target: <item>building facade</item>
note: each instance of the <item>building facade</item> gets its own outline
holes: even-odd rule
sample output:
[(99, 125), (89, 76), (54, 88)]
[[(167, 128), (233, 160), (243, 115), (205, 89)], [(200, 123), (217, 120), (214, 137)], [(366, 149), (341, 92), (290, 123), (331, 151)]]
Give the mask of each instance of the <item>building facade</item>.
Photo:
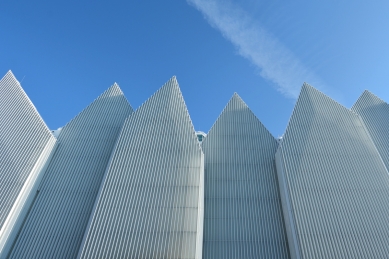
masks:
[[(53, 132), (49, 130), (10, 70), (0, 81), (0, 258), (206, 258), (386, 258), (389, 253), (389, 140), (389, 105), (366, 90), (351, 109), (347, 109), (311, 86), (304, 84), (285, 133), (279, 140), (274, 138), (238, 95), (234, 94), (208, 133), (195, 132), (176, 78), (172, 78), (134, 112), (116, 82), (60, 130)], [(162, 137), (161, 132), (169, 132), (169, 138)]]
[(361, 116), (341, 105), (307, 84), (304, 84), (288, 126), (277, 151), (276, 160), (278, 177), (291, 258), (387, 258), (389, 251), (389, 238), (388, 225), (389, 205), (386, 201), (389, 197), (389, 182), (388, 171), (362, 120)]
[(207, 135), (202, 144), (202, 149), (205, 156), (205, 199), (204, 232), (204, 250), (203, 259), (232, 258), (289, 258), (285, 229), (282, 216), (281, 201), (278, 188), (274, 158), (278, 144), (276, 140), (251, 111), (239, 96), (235, 93)]
[(123, 94), (118, 86), (114, 84), (79, 114), (61, 129), (57, 139), (58, 146), (49, 163), (39, 187), (39, 192), (32, 206), (10, 254), (9, 258), (75, 258), (79, 249), (85, 231), (111, 154), (124, 121), (133, 111)]

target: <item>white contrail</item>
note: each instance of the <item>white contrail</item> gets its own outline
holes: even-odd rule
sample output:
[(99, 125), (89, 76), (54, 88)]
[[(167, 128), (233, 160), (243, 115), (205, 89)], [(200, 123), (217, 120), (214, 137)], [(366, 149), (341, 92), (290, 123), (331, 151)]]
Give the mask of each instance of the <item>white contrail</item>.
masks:
[(315, 75), (304, 66), (294, 54), (275, 38), (271, 36), (268, 32), (255, 21), (243, 10), (236, 6), (232, 6), (228, 1), (216, 0), (187, 0), (187, 2), (199, 10), (205, 17), (211, 26), (221, 31), (224, 37), (233, 43), (237, 48), (240, 55), (251, 61), (254, 65), (260, 69), (260, 75), (265, 78), (275, 83), (277, 90), (288, 97), (295, 98), (297, 97), (301, 86), (304, 82), (308, 82), (316, 87), (322, 88), (321, 84)]

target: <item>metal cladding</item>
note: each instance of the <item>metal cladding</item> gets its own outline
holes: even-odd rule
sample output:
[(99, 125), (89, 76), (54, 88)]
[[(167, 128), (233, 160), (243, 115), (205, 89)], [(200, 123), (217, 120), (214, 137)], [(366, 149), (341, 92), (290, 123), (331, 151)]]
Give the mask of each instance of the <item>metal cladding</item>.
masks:
[(0, 81), (0, 151), (1, 155), (0, 164), (0, 228), (1, 229), (22, 188), (34, 167), (49, 140), (53, 138), (49, 130), (33, 105), (10, 70)]
[(358, 115), (342, 106), (309, 85), (304, 84), (288, 126), (276, 155), (276, 162), (283, 209), (290, 251), (292, 258), (387, 258), (389, 253), (389, 181), (388, 172), (362, 121)]
[(32, 200), (30, 197), (35, 195), (36, 187), (42, 175), (42, 169), (49, 156), (50, 152), (55, 144), (55, 139), (52, 135), (42, 119), (14, 76), (10, 70), (0, 81), (0, 255), (2, 254), (6, 245), (7, 241), (14, 238), (21, 224), (22, 218), (28, 209)]
[(204, 242), (203, 259), (232, 258), (289, 258), (286, 234), (283, 220), (280, 196), (278, 190), (277, 176), (274, 162), (274, 158), (278, 145), (277, 141), (262, 124), (237, 94), (234, 94), (202, 143), (205, 159), (205, 177)]
[(363, 120), (365, 125), (369, 132), (371, 137), (381, 156), (388, 170), (389, 168), (389, 127), (389, 105), (385, 102), (373, 94), (368, 91), (364, 91), (364, 92), (357, 101), (351, 109), (360, 115)]
[(108, 166), (92, 216), (79, 254), (79, 258), (201, 258), (202, 236), (202, 194), (203, 156), (176, 79), (173, 77), (126, 120)]
[(132, 109), (118, 86), (114, 84), (65, 126), (61, 131), (58, 137), (58, 147), (53, 156), (40, 186), (38, 195), (10, 254), (9, 258), (76, 258), (91, 213), (112, 151), (125, 119), (131, 113)]
[(209, 132), (195, 132), (176, 79), (172, 78), (134, 112), (118, 86), (114, 84), (64, 127), (51, 133), (10, 70), (0, 81), (0, 258), (185, 258), (189, 259), (250, 258), (306, 259), (317, 258), (388, 258), (389, 252), (389, 105), (366, 90), (351, 109), (347, 109), (307, 84), (303, 86), (284, 136), (277, 141), (261, 123), (237, 94), (233, 96)]

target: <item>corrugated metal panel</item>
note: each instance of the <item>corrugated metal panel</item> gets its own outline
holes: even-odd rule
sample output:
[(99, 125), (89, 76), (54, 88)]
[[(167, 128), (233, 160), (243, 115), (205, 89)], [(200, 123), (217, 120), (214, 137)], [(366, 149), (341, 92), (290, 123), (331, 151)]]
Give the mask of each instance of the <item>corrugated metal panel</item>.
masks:
[(14, 76), (10, 70), (0, 81), (0, 228), (1, 230), (16, 200), (39, 158), (49, 141), (56, 141), (42, 119)]
[(58, 147), (48, 167), (41, 184), (39, 193), (11, 253), (9, 258), (75, 258), (79, 249), (107, 165), (115, 143), (126, 117), (131, 113), (132, 109), (118, 86), (114, 84), (91, 104), (64, 127), (58, 137)]
[(79, 254), (79, 258), (200, 258), (202, 241), (198, 227), (201, 222), (201, 195), (202, 152), (199, 145), (176, 79), (173, 77), (126, 120), (110, 163), (107, 169), (106, 175)]
[(364, 91), (364, 92), (357, 101), (351, 109), (352, 110), (360, 115), (363, 120), (365, 125), (369, 132), (371, 137), (381, 156), (387, 168), (389, 168), (389, 105), (385, 102), (373, 94), (368, 91)]
[(274, 162), (274, 157), (278, 143), (251, 111), (238, 95), (235, 93), (213, 126), (202, 144), (205, 158), (205, 207), (204, 230), (204, 246), (203, 259), (267, 258), (289, 258), (285, 228), (283, 221), (280, 196), (278, 190), (277, 177)]
[(283, 201), (284, 213), (292, 258), (387, 258), (389, 253), (389, 181), (388, 173), (367, 131), (358, 115), (342, 106), (309, 85), (304, 84), (285, 134), (276, 156), (279, 181)]

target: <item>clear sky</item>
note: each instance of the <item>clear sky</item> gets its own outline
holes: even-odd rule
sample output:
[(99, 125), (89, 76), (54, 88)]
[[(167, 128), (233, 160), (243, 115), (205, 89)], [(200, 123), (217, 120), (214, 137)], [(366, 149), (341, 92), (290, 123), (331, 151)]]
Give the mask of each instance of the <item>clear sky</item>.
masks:
[(208, 131), (234, 93), (238, 93), (256, 115), (275, 137), (282, 135), (286, 127), (301, 86), (305, 80), (345, 106), (350, 108), (365, 88), (369, 90), (384, 100), (389, 102), (389, 1), (326, 1), (274, 0), (270, 1), (254, 0), (237, 1), (229, 0), (103, 1), (38, 1), (3, 1), (0, 6), (0, 71), (1, 77), (11, 69), (49, 127), (53, 129), (63, 126), (113, 83), (117, 82), (135, 110), (171, 77), (176, 75), (196, 130)]

